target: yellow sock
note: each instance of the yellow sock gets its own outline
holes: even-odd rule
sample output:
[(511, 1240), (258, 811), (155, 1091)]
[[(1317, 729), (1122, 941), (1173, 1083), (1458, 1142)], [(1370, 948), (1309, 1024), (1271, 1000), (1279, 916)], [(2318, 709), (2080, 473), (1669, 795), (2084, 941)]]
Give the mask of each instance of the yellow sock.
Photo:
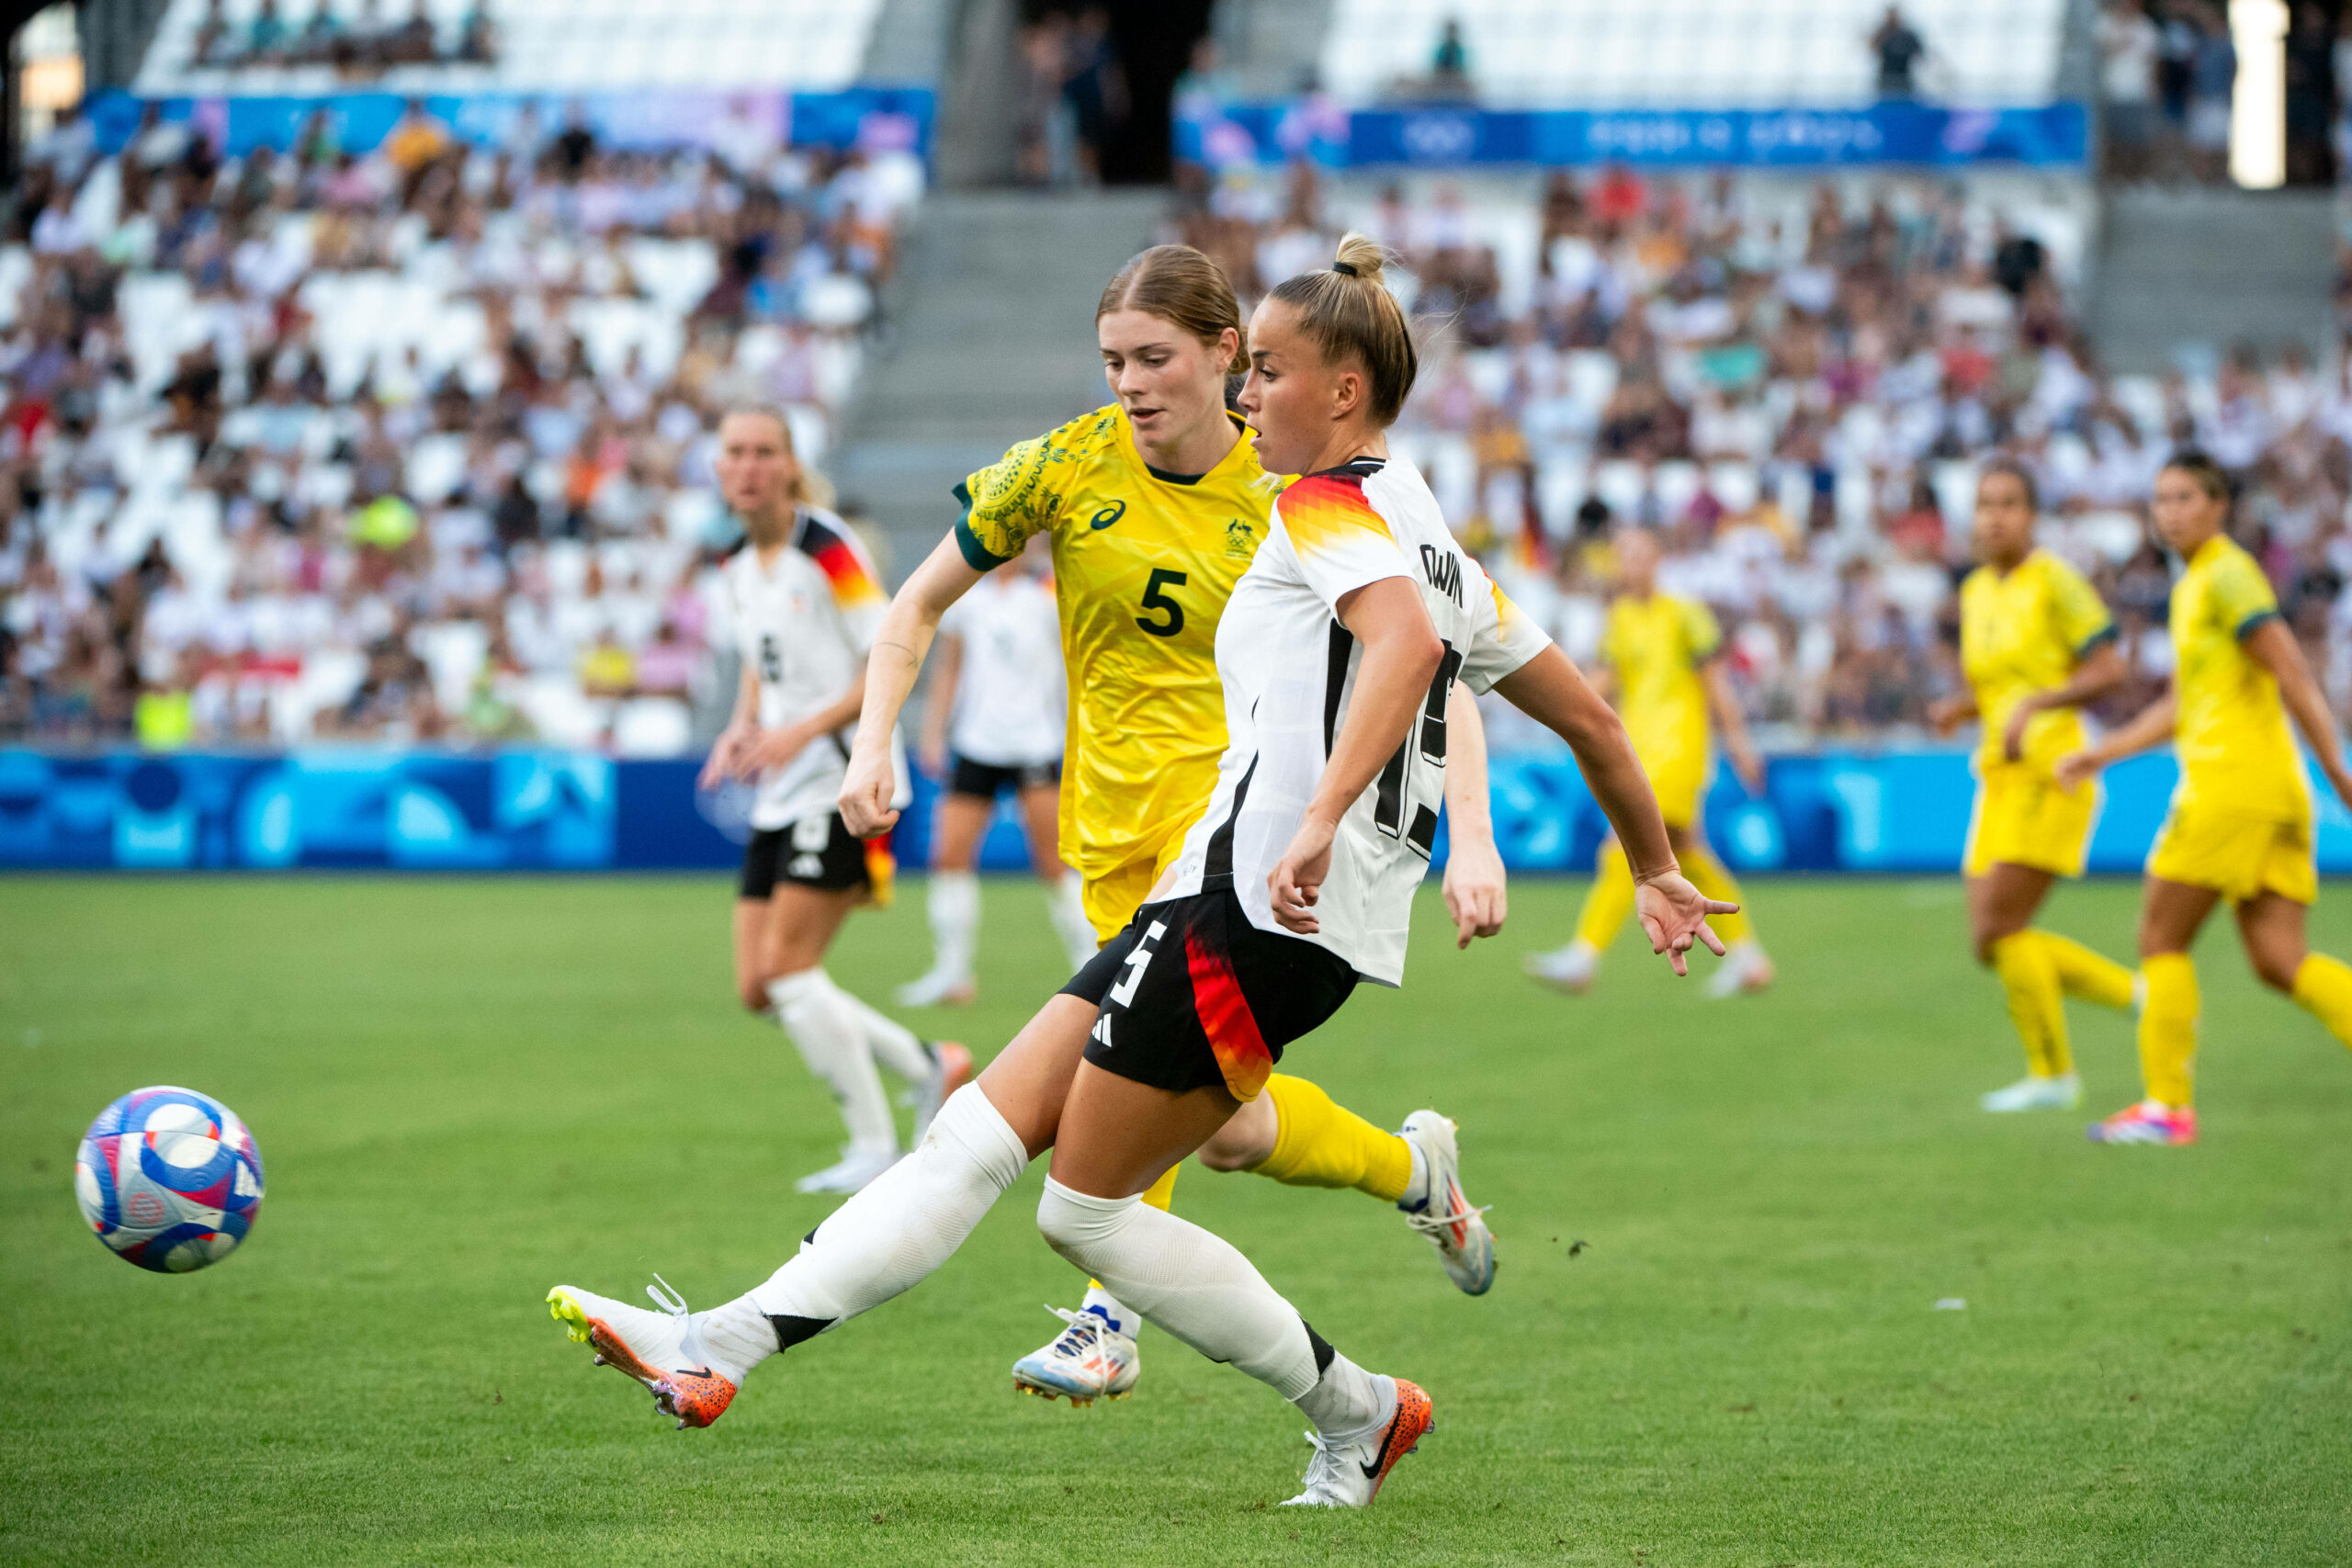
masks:
[[(1170, 1211), (1172, 1205), (1172, 1193), (1178, 1173), (1182, 1168), (1181, 1163), (1168, 1169), (1142, 1196), (1142, 1201), (1147, 1204), (1165, 1212)], [(1096, 1290), (1103, 1289), (1099, 1280), (1090, 1279), (1090, 1287)]]
[(1709, 916), (1709, 926), (1727, 946), (1751, 938), (1752, 927), (1738, 883), (1725, 865), (1707, 848), (1702, 846), (1682, 858), (1682, 873), (1704, 897), (1716, 901), (1738, 903), (1744, 906), (1739, 913)]
[(2147, 1098), (2176, 1108), (2190, 1105), (2193, 1098), (2193, 1070), (2199, 1009), (2199, 986), (2192, 962), (2187, 953), (2161, 953), (2143, 958), (2142, 972), (2145, 977), (2146, 998), (2137, 1033)]
[(1598, 863), (1596, 878), (1588, 894), (1579, 917), (1577, 937), (1597, 951), (1607, 951), (1634, 907), (1635, 892), (1627, 854), (1612, 840), (1604, 848)]
[(1312, 1082), (1277, 1073), (1270, 1076), (1263, 1091), (1271, 1097), (1279, 1119), (1275, 1149), (1252, 1169), (1254, 1173), (1291, 1185), (1354, 1189), (1393, 1203), (1402, 1197), (1411, 1179), (1412, 1158), (1409, 1145), (1398, 1135), (1384, 1131), (1336, 1102)]
[(2031, 1074), (2040, 1077), (2057, 1077), (2072, 1069), (2059, 974), (2047, 950), (2031, 931), (2012, 933), (1993, 942), (1989, 950), (1995, 970), (2005, 987), (2009, 1011), (2025, 1050)]
[(2340, 1042), (2352, 1046), (2352, 967), (2328, 955), (2309, 953), (2296, 972), (2291, 991), (2293, 1000), (2320, 1020)]
[(2073, 940), (2039, 929), (2030, 932), (2052, 957), (2060, 983), (2067, 994), (2116, 1010), (2128, 1010), (2132, 1002), (2133, 971)]

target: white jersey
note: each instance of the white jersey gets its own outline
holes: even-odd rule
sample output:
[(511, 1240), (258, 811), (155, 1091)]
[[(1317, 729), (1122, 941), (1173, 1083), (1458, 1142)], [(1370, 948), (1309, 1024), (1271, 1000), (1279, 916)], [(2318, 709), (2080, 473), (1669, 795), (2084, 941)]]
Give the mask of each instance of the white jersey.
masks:
[(1218, 626), (1216, 649), (1229, 739), (1212, 800), (1188, 834), (1176, 866), (1176, 896), (1231, 889), (1254, 927), (1277, 933), (1267, 879), (1295, 834), (1351, 700), (1362, 649), (1337, 618), (1337, 602), (1355, 589), (1392, 576), (1413, 580), (1447, 651), (1419, 717), (1397, 752), (1341, 818), (1316, 910), (1321, 931), (1308, 940), (1347, 960), (1363, 979), (1394, 986), (1401, 981), (1413, 891), (1426, 873), (1443, 798), (1447, 697), (1457, 676), (1481, 694), (1539, 653), (1550, 640), (1497, 589), (1453, 539), (1426, 483), (1410, 465), (1368, 459), (1298, 480), (1275, 501), (1268, 536), (1236, 587)]
[[(888, 604), (871, 561), (846, 525), (829, 512), (804, 508), (796, 518), (789, 542), (763, 569), (756, 548), (747, 543), (727, 564), (726, 582), (741, 657), (757, 682), (757, 720), (763, 728), (780, 727), (820, 711), (836, 702), (855, 681)], [(763, 773), (758, 783), (751, 820), (753, 829), (771, 829), (833, 812), (845, 773), (850, 729), (814, 740), (786, 765)]]
[(1064, 755), (1067, 682), (1055, 592), (1049, 581), (1010, 569), (988, 574), (944, 614), (939, 631), (958, 637), (963, 650), (948, 733), (949, 746), (957, 756), (989, 766), (1018, 769), (1053, 763)]

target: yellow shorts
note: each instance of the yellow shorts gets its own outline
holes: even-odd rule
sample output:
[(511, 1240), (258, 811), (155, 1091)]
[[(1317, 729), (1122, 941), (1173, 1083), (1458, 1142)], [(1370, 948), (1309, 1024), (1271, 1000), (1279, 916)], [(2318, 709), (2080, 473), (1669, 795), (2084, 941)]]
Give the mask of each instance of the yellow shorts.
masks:
[(1995, 863), (2013, 863), (2068, 877), (2081, 876), (2099, 804), (2097, 784), (2086, 783), (2068, 792), (2048, 776), (2030, 767), (2000, 767), (1980, 773), (1963, 862), (1964, 874), (1982, 877)]
[(2164, 880), (2210, 889), (2238, 904), (2269, 892), (2307, 906), (2316, 901), (2317, 886), (2313, 826), (2309, 817), (2279, 819), (2176, 798), (2145, 863), (2147, 874)]
[(1080, 895), (1084, 912), (1101, 944), (1123, 931), (1161, 874), (1182, 852), (1184, 834), (1177, 833), (1154, 857), (1135, 859), (1109, 872), (1085, 878)]
[(1671, 829), (1689, 830), (1699, 819), (1700, 805), (1712, 773), (1711, 759), (1703, 754), (1694, 759), (1667, 761), (1649, 772), (1649, 779), (1665, 824)]

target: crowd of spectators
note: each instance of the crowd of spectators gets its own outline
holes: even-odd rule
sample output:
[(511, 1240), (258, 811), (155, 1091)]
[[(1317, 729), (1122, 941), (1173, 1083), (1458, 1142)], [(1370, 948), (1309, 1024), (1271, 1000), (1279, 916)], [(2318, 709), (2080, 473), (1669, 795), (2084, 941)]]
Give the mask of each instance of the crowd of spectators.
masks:
[(911, 155), (781, 146), (747, 103), (712, 130), (713, 150), (651, 152), (609, 148), (585, 120), (543, 128), (526, 114), (503, 145), (466, 145), (418, 105), (376, 150), (341, 148), (322, 116), (287, 151), (224, 156), (200, 130), (153, 118), (119, 155), (99, 156), (78, 124), (35, 149), (30, 175), (0, 206), (0, 735), (54, 742), (281, 743), (322, 736), (459, 741), (526, 738), (653, 752), (684, 749), (725, 614), (712, 563), (732, 536), (707, 488), (716, 414), (738, 399), (783, 405), (804, 452), (820, 457), (923, 172)]
[(330, 0), (318, 0), (309, 17), (299, 21), (282, 13), (277, 0), (260, 0), (252, 19), (241, 24), (228, 17), (221, 0), (209, 0), (197, 32), (190, 63), (201, 67), (325, 66), (348, 78), (368, 79), (398, 66), (450, 63), (493, 65), (499, 61), (498, 32), (486, 0), (472, 0), (450, 27), (438, 25), (426, 0), (413, 0), (409, 16), (397, 21), (384, 16), (380, 0), (359, 0), (347, 14)]
[(1365, 228), (1403, 256), (1402, 293), (1430, 333), (1418, 389), (1391, 444), (1423, 468), (1448, 514), (1508, 589), (1581, 659), (1596, 651), (1615, 528), (1655, 528), (1668, 549), (1664, 585), (1709, 602), (1725, 627), (1733, 682), (1755, 721), (1782, 741), (1923, 733), (1928, 704), (1956, 687), (1956, 588), (1967, 570), (1974, 471), (1994, 452), (2021, 457), (2042, 480), (2044, 543), (2086, 570), (2116, 611), (2137, 682), (2107, 706), (2110, 717), (2148, 696), (2171, 667), (2165, 619), (2171, 570), (2146, 526), (2147, 491), (2167, 452), (2194, 442), (2219, 457), (2242, 486), (2235, 527), (2267, 567), (2339, 707), (2352, 693), (2351, 391), (2295, 344), (2240, 348), (2203, 372), (2151, 377), (2104, 374), (2071, 309), (2064, 259), (2080, 246), (2063, 209), (2036, 210), (2039, 235), (2007, 221), (1983, 191), (1902, 177), (1836, 187), (1553, 174), (1532, 203), (1524, 188), (1392, 187), (1330, 199), (1304, 166), (1279, 181), (1193, 178), (1170, 231), (1217, 254), (1248, 294), (1328, 260), (1340, 226)]
[(1017, 41), (1021, 73), (1016, 148), (1016, 175), (1023, 184), (1047, 188), (1101, 185), (1103, 148), (1128, 112), (1126, 80), (1113, 39), (1108, 11), (1099, 5), (1072, 9), (1046, 9), (1021, 27)]

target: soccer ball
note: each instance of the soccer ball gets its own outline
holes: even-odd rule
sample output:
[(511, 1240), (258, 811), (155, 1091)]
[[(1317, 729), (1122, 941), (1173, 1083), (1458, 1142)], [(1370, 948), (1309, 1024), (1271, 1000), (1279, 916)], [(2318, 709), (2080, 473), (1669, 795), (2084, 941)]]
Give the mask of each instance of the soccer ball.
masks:
[(228, 1256), (248, 1234), (263, 1198), (263, 1167), (255, 1140), (235, 1114), (209, 1096), (174, 1086), (135, 1089), (109, 1104), (91, 1124), (78, 1150), (74, 1190), (83, 1214), (99, 1239), (119, 1256), (149, 1270), (183, 1273), (202, 1269)]

